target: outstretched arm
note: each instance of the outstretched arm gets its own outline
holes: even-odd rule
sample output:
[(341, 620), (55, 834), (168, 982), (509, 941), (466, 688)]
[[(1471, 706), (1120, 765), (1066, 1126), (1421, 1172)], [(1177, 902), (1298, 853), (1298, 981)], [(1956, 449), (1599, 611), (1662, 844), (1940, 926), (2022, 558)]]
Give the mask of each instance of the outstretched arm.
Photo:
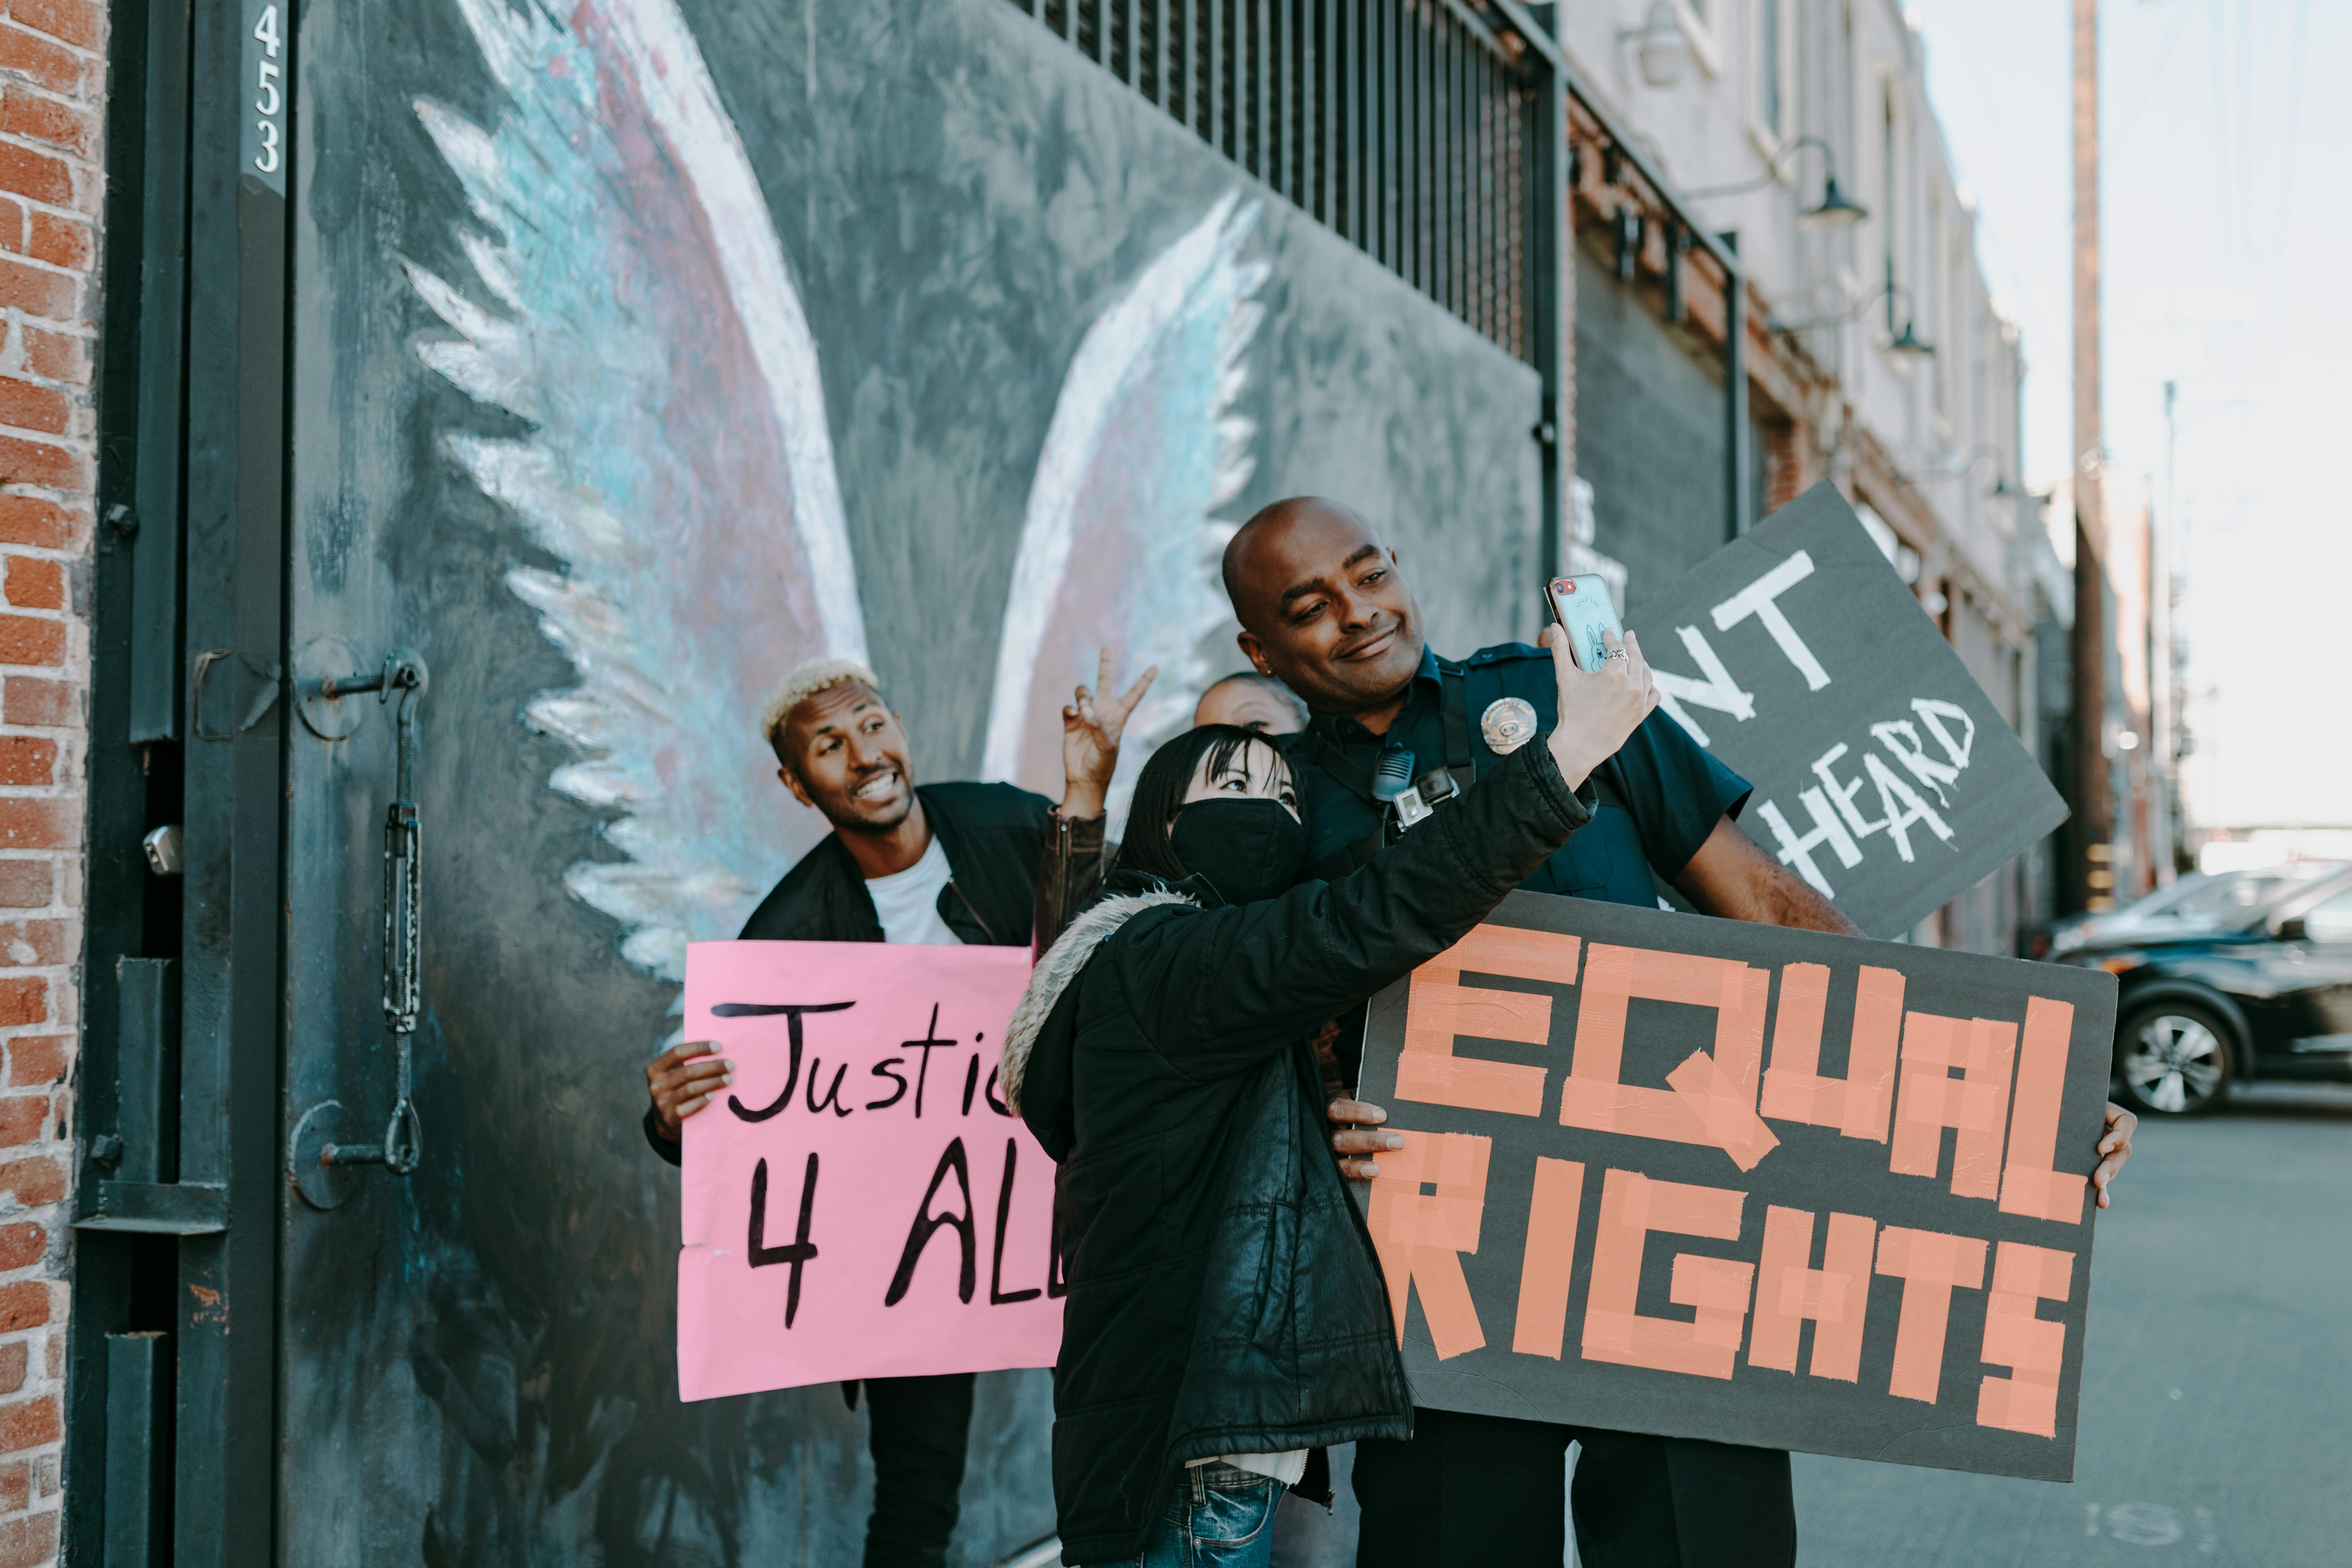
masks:
[(1591, 817), (1575, 792), (1657, 703), (1651, 676), (1632, 639), (1601, 673), (1576, 669), (1556, 628), (1547, 628), (1559, 685), (1559, 723), (1544, 743), (1511, 754), (1475, 788), (1355, 871), (1330, 883), (1308, 882), (1276, 899), (1197, 914), (1154, 910), (1137, 917), (1116, 956), (1154, 1043), (1179, 1069), (1204, 1079), (1244, 1068), (1454, 944)]
[(1718, 818), (1707, 839), (1694, 855), (1674, 884), (1703, 913), (1722, 918), (1856, 936), (1864, 934), (1849, 918), (1798, 875), (1770, 857), (1725, 816)]

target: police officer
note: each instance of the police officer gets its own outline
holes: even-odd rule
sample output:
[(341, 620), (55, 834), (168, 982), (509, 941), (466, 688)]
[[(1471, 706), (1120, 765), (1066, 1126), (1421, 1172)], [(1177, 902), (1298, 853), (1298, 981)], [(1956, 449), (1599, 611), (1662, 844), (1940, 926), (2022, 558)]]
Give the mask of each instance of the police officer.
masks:
[[(1359, 515), (1339, 502), (1302, 497), (1266, 507), (1239, 531), (1223, 555), (1224, 582), (1251, 664), (1304, 698), (1313, 714), (1292, 751), (1308, 823), (1310, 875), (1341, 875), (1553, 723), (1555, 679), (1549, 652), (1508, 643), (1454, 662), (1431, 652), (1397, 560)], [(1769, 1449), (1416, 1408), (1412, 1439), (1360, 1442), (1352, 1479), (1362, 1511), (1358, 1568), (1558, 1568), (1564, 1556), (1562, 1478), (1567, 1444), (1583, 1444), (1573, 1489), (1579, 1551), (1588, 1568), (1784, 1568), (1794, 1562), (1796, 1532), (1788, 1455)], [(1659, 711), (1594, 776), (1596, 816), (1521, 886), (1528, 889), (1647, 907), (1656, 899), (1654, 873), (1708, 915), (1860, 935), (1844, 915), (1733, 826), (1750, 787)], [(1376, 1154), (1402, 1142), (1376, 1130), (1379, 1109), (1339, 1100), (1331, 1108), (1343, 1169), (1357, 1178), (1377, 1174)], [(2129, 1153), (2129, 1115), (2112, 1106), (2099, 1187)]]

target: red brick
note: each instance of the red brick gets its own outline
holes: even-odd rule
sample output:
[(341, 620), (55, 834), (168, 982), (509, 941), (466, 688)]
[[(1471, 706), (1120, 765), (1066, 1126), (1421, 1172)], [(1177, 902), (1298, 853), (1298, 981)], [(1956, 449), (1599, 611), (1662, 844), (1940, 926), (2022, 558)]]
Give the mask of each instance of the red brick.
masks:
[(14, 197), (0, 195), (0, 248), (23, 253), (28, 242), (29, 227), (26, 208)]
[(87, 493), (92, 489), (93, 474), (89, 460), (84, 456), (46, 442), (0, 437), (0, 484), (27, 484), (53, 489)]
[[(0, 307), (19, 309), (35, 317), (68, 321), (75, 315), (79, 289), (76, 279), (64, 274), (37, 268), (13, 260), (0, 260)], [(8, 155), (23, 152), (0, 142), (0, 184), (14, 189)], [(62, 198), (70, 201), (71, 193), (68, 181)]]
[(37, 497), (0, 495), (0, 542), (51, 549), (72, 549), (78, 542), (88, 516), (71, 512), (52, 502)]
[(54, 742), (40, 737), (0, 736), (0, 785), (28, 787), (46, 785), (53, 783), (57, 748)]
[[(72, 956), (73, 941), (69, 922), (60, 920), (0, 921), (0, 964), (24, 967), (54, 965), (68, 962)], [(11, 1049), (27, 1043), (20, 1041), (13, 1043)]]
[[(23, 616), (0, 616), (0, 664), (58, 666), (63, 662), (65, 648), (65, 626), (62, 621)], [(61, 845), (43, 845), (47, 847), (58, 847)]]
[(48, 1237), (44, 1227), (37, 1223), (19, 1222), (0, 1226), (0, 1270), (12, 1270), (30, 1266), (47, 1256)]
[(22, 1340), (0, 1345), (0, 1394), (15, 1394), (22, 1389), (28, 1365), (28, 1345)]
[[(68, 206), (75, 203), (76, 186), (71, 167), (59, 157), (8, 143), (0, 143), (0, 189), (45, 204)], [(63, 314), (55, 310), (42, 310), (41, 314)]]
[[(57, 1441), (61, 1432), (58, 1400), (54, 1394), (0, 1406), (0, 1452), (16, 1452)], [(0, 1540), (0, 1566), (8, 1563), (5, 1540)]]
[(50, 434), (65, 434), (72, 413), (72, 401), (62, 392), (10, 377), (0, 376), (0, 424)]
[(37, 1156), (0, 1163), (0, 1191), (13, 1194), (18, 1202), (27, 1206), (37, 1206), (58, 1202), (66, 1192), (66, 1173), (61, 1163), (53, 1157)]
[(75, 847), (79, 837), (79, 800), (55, 798), (0, 799), (0, 848), (30, 849), (56, 849)]
[(92, 231), (89, 224), (45, 212), (32, 213), (26, 252), (37, 259), (79, 271), (89, 271), (94, 251)]
[(0, 1512), (20, 1512), (30, 1501), (31, 1467), (26, 1461), (17, 1460), (0, 1466)]
[(59, 45), (21, 26), (0, 25), (0, 70), (13, 71), (53, 91), (68, 94), (78, 92), (84, 82), (85, 62)]
[[(68, 1037), (26, 1037), (7, 1042), (7, 1083), (17, 1088), (43, 1086), (62, 1082), (67, 1069), (70, 1042)], [(5, 1257), (6, 1247), (5, 1232), (0, 1232), (0, 1257)], [(18, 1266), (0, 1260), (0, 1271)], [(44, 962), (54, 962), (44, 956)]]
[(27, 608), (59, 609), (66, 607), (63, 563), (50, 559), (20, 556), (8, 558), (5, 572), (5, 596), (9, 604)]
[(94, 115), (19, 87), (0, 95), (0, 132), (40, 142), (87, 156), (95, 145), (97, 126)]
[(13, 557), (7, 561), (5, 574), (5, 595), (8, 603), (24, 607), (55, 609), (64, 608), (64, 584), (62, 564), (57, 561), (34, 557)]
[(104, 15), (101, 7), (89, 0), (8, 0), (6, 8), (11, 20), (81, 49), (97, 50), (104, 41)]
[(16, 1147), (40, 1142), (45, 1133), (51, 1108), (48, 1097), (45, 1095), (0, 1096), (0, 1147)]
[(39, 1568), (55, 1561), (60, 1510), (53, 1509), (0, 1522), (0, 1568)]
[(78, 385), (87, 385), (90, 379), (89, 341), (70, 334), (48, 331), (27, 325), (21, 330), (26, 352), (26, 366), (35, 376)]
[(35, 909), (47, 907), (52, 900), (54, 889), (51, 865), (45, 859), (0, 859), (0, 908)]
[(0, 697), (0, 721), (14, 725), (42, 726), (65, 726), (78, 723), (80, 718), (79, 689), (70, 682), (22, 675), (6, 678), (4, 697)]
[(0, 1334), (8, 1334), (43, 1326), (51, 1321), (51, 1288), (41, 1280), (23, 1280), (0, 1287)]
[(47, 1017), (47, 981), (39, 976), (0, 977), (0, 1026), (17, 1026), (45, 1022)]

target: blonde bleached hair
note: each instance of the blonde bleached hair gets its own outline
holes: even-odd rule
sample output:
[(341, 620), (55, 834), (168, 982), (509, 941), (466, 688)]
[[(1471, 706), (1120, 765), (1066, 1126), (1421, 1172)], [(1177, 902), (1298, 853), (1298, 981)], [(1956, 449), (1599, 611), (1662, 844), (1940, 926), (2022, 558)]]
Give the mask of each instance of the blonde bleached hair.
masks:
[(879, 693), (878, 679), (868, 668), (853, 660), (837, 658), (817, 658), (805, 661), (791, 670), (768, 704), (763, 716), (761, 733), (782, 762), (791, 764), (784, 753), (782, 732), (791, 712), (803, 702), (823, 691), (845, 683), (861, 683)]

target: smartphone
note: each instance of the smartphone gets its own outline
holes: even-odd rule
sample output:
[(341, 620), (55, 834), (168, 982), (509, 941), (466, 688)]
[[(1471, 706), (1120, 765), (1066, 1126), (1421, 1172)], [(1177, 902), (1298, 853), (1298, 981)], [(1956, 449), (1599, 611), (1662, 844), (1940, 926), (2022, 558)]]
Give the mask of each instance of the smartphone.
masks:
[(1548, 598), (1556, 619), (1569, 637), (1572, 658), (1580, 668), (1591, 673), (1602, 668), (1608, 654), (1605, 634), (1614, 632), (1622, 637), (1622, 628), (1605, 580), (1596, 574), (1551, 578), (1548, 586)]

